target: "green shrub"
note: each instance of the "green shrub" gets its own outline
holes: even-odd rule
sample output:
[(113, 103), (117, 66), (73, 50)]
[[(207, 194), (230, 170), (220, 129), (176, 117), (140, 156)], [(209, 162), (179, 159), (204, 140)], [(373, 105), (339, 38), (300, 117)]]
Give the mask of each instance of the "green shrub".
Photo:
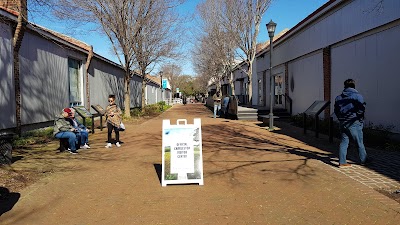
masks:
[(30, 131), (24, 133), (19, 137), (15, 137), (13, 140), (13, 147), (16, 148), (22, 148), (27, 146), (28, 145), (35, 144), (46, 143), (52, 140), (54, 140), (53, 133), (53, 127), (49, 127), (47, 128), (43, 128)]
[(131, 109), (130, 112), (131, 116), (134, 117), (140, 117), (144, 115), (144, 114), (141, 109), (142, 108), (133, 108), (135, 109)]
[(167, 109), (171, 108), (171, 106), (166, 104), (164, 101), (149, 105), (146, 105), (144, 108), (142, 112), (142, 108), (135, 108), (130, 111), (132, 117), (152, 116), (156, 116), (160, 114)]

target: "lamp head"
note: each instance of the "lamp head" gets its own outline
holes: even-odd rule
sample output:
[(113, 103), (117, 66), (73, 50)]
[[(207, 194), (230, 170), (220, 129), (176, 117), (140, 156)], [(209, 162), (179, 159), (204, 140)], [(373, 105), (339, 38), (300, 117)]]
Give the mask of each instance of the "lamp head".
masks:
[(270, 38), (274, 37), (275, 29), (277, 24), (275, 23), (271, 20), (266, 26), (267, 26), (268, 33)]

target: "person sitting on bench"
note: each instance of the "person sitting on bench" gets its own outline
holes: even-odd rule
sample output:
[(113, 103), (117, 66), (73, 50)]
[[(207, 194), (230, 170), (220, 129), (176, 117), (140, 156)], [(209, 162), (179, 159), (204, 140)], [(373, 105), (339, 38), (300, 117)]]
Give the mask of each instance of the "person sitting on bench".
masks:
[(77, 121), (75, 117), (75, 109), (71, 108), (70, 109), (69, 118), (70, 123), (75, 129), (75, 133), (78, 140), (80, 140), (80, 144), (81, 144), (80, 148), (83, 149), (89, 149), (90, 147), (88, 144), (88, 134), (89, 130), (82, 124)]
[(68, 139), (68, 150), (69, 150), (71, 154), (76, 154), (78, 153), (76, 149), (76, 143), (77, 137), (76, 139), (76, 134), (74, 133), (75, 129), (70, 123), (68, 119), (69, 115), (71, 111), (69, 108), (65, 108), (60, 116), (57, 116), (54, 121), (54, 130), (53, 134), (55, 138), (60, 139)]

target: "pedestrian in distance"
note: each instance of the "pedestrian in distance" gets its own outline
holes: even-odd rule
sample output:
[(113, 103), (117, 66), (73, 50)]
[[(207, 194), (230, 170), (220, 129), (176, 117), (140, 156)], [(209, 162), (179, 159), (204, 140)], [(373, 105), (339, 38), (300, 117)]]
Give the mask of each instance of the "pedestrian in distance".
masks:
[(222, 110), (224, 118), (227, 118), (228, 117), (229, 101), (230, 99), (228, 95), (227, 95), (223, 98), (222, 103)]
[(220, 91), (218, 91), (213, 95), (214, 107), (214, 114), (213, 116), (215, 119), (218, 114), (218, 117), (221, 109), (221, 101), (222, 97), (220, 93)]
[(106, 113), (105, 113), (107, 122), (108, 136), (106, 148), (110, 148), (112, 147), (112, 143), (111, 135), (112, 137), (112, 132), (114, 129), (115, 137), (115, 145), (120, 148), (119, 131), (122, 120), (122, 112), (120, 108), (116, 105), (115, 100), (115, 95), (109, 95), (108, 102), (109, 104), (106, 108)]
[(72, 154), (76, 154), (78, 153), (76, 149), (77, 139), (76, 134), (74, 133), (76, 130), (71, 124), (68, 119), (72, 110), (69, 108), (64, 108), (61, 114), (62, 115), (57, 116), (54, 121), (54, 130), (53, 134), (55, 138), (60, 139), (68, 139), (68, 151)]
[(352, 165), (347, 163), (347, 152), (350, 139), (351, 138), (356, 142), (358, 149), (359, 159), (361, 164), (366, 164), (368, 159), (363, 140), (363, 128), (364, 124), (365, 102), (362, 95), (355, 89), (355, 81), (352, 79), (347, 79), (344, 83), (344, 89), (342, 93), (335, 98), (334, 112), (337, 117), (339, 121), (340, 129), (341, 140), (339, 148), (339, 167), (346, 167)]

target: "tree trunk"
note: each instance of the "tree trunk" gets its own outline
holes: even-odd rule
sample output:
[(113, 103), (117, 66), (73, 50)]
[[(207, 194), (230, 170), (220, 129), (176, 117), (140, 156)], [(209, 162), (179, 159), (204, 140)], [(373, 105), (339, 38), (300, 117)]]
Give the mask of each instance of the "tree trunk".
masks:
[(21, 0), (18, 2), (19, 6), (19, 14), (17, 20), (17, 25), (14, 33), (13, 40), (13, 67), (15, 91), (16, 111), (16, 132), (19, 136), (21, 133), (21, 101), (20, 78), (20, 71), (19, 56), (19, 52), (26, 27), (27, 19), (27, 0)]
[(249, 61), (248, 78), (248, 87), (247, 85), (248, 93), (247, 91), (248, 95), (248, 101), (250, 101), (246, 104), (250, 106), (252, 105), (252, 71), (253, 65), (252, 61)]
[(141, 109), (143, 113), (144, 111), (144, 109), (146, 104), (146, 100), (145, 96), (146, 98), (145, 94), (147, 82), (146, 79), (146, 75), (145, 71), (142, 70), (142, 74), (143, 78), (142, 83), (142, 99), (141, 103), (142, 101)]
[(130, 73), (129, 69), (125, 71), (124, 82), (124, 117), (127, 118), (131, 118), (130, 111)]
[(86, 107), (89, 111), (90, 109), (90, 94), (89, 77), (89, 71), (91, 60), (93, 56), (93, 46), (90, 46), (89, 52), (88, 55), (85, 66), (86, 78), (86, 93), (87, 103)]
[(235, 90), (234, 83), (236, 81), (232, 78), (234, 78), (232, 72), (230, 72), (230, 79), (231, 91), (231, 95), (235, 95)]

